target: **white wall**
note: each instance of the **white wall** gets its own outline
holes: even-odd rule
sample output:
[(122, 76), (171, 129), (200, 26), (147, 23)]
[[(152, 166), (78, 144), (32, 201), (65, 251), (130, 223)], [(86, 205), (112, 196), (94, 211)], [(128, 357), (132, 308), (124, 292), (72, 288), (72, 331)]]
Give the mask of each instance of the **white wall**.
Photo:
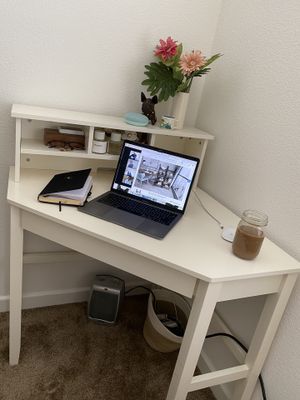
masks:
[[(220, 51), (225, 55), (213, 67), (211, 73), (207, 76), (199, 110), (198, 126), (216, 136), (215, 142), (209, 146), (202, 174), (202, 187), (238, 214), (244, 209), (256, 208), (267, 212), (270, 222), (267, 235), (292, 255), (300, 259), (300, 114), (300, 68), (300, 4), (298, 0), (280, 1), (254, 1), (224, 0), (214, 42), (214, 51)], [(299, 398), (300, 388), (300, 348), (299, 344), (300, 324), (299, 310), (300, 304), (300, 282), (298, 281), (263, 371), (269, 400), (293, 400)], [(223, 303), (218, 309), (233, 331), (249, 343), (254, 323), (261, 309), (262, 298), (247, 301)], [(253, 399), (261, 399), (260, 393), (256, 393)]]
[[(184, 43), (186, 50), (201, 49), (209, 55), (216, 26), (221, 0), (191, 0), (185, 4), (179, 0), (166, 1), (154, 0), (149, 1), (131, 0), (124, 1), (76, 0), (30, 0), (24, 1), (2, 0), (0, 7), (0, 208), (0, 304), (7, 300), (9, 275), (8, 263), (9, 233), (8, 207), (6, 203), (6, 193), (8, 166), (14, 163), (14, 123), (10, 116), (11, 103), (20, 103), (108, 114), (122, 115), (127, 111), (140, 111), (140, 91), (146, 89), (139, 84), (144, 78), (144, 65), (153, 60), (153, 50), (159, 39), (170, 35), (175, 39)], [(78, 288), (87, 286), (95, 273), (100, 271), (99, 263), (89, 260), (67, 265), (26, 265), (26, 272), (24, 278), (24, 292), (35, 292)], [(59, 247), (37, 238), (33, 235), (26, 235), (26, 251), (57, 250)], [(200, 79), (193, 89), (189, 118), (191, 123), (195, 122), (201, 94), (201, 84)]]

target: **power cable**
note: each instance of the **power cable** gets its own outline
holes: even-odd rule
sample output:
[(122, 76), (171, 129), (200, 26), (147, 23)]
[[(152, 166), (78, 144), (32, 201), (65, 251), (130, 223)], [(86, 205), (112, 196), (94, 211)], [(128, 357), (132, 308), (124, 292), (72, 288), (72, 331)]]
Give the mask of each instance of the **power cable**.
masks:
[[(220, 336), (224, 336), (229, 338), (233, 340), (247, 353), (248, 351), (247, 347), (237, 339), (237, 338), (230, 334), (221, 332), (217, 332), (219, 333), (215, 333), (207, 335), (206, 338), (210, 338)], [(267, 399), (264, 382), (261, 373), (259, 376), (259, 381), (260, 383), (263, 400), (267, 400)]]
[(193, 190), (193, 192), (196, 198), (205, 212), (218, 224), (221, 230), (223, 230), (224, 226), (215, 216), (211, 214), (203, 204), (201, 200), (195, 190)]

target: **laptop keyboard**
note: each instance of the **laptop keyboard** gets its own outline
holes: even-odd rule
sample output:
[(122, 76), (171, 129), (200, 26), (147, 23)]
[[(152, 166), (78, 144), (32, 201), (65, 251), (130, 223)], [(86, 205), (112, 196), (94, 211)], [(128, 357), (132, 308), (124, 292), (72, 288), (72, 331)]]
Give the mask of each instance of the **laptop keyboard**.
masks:
[(146, 204), (137, 201), (113, 194), (114, 193), (109, 193), (108, 195), (97, 201), (111, 206), (131, 213), (135, 215), (141, 216), (156, 222), (166, 225), (170, 225), (171, 222), (176, 218), (177, 214), (156, 207), (152, 207)]

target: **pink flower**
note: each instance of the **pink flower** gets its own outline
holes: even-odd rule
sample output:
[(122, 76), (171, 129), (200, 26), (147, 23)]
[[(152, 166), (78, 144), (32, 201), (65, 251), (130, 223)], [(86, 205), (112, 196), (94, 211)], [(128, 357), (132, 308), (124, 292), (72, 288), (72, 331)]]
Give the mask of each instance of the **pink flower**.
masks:
[(180, 68), (182, 73), (187, 76), (203, 67), (206, 61), (204, 56), (202, 55), (201, 51), (193, 51), (189, 54), (186, 54), (181, 57), (179, 64), (180, 64)]
[(162, 61), (166, 61), (176, 55), (177, 48), (176, 41), (175, 41), (170, 37), (168, 37), (166, 41), (160, 39), (160, 45), (156, 45), (156, 49), (154, 52), (155, 56), (156, 56), (162, 59)]

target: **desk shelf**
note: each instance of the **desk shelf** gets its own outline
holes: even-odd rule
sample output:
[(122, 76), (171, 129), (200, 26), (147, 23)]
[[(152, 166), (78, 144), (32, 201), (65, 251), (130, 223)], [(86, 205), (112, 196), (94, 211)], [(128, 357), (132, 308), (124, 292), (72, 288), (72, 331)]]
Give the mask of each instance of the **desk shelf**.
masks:
[[(202, 165), (208, 141), (214, 139), (213, 135), (192, 127), (186, 127), (180, 130), (170, 130), (150, 125), (143, 127), (132, 126), (124, 122), (122, 117), (95, 114), (18, 104), (13, 104), (11, 114), (16, 120), (15, 176), (15, 181), (20, 181), (20, 172), (22, 168), (32, 168), (60, 170), (66, 170), (78, 168), (96, 168), (101, 167), (114, 168), (119, 157), (108, 153), (102, 154), (92, 153), (92, 147), (95, 128), (101, 128), (123, 132), (128, 131), (147, 134), (148, 144), (199, 157), (200, 159), (199, 174)], [(56, 128), (61, 125), (82, 128), (85, 134), (85, 150), (62, 151), (54, 148), (48, 148), (43, 142), (43, 136), (44, 128)]]
[(65, 151), (54, 148), (49, 148), (45, 146), (42, 139), (28, 139), (22, 138), (21, 143), (21, 154), (32, 155), (39, 155), (59, 157), (81, 158), (90, 159), (117, 160), (118, 156), (106, 153), (102, 155), (94, 153), (89, 153), (84, 150), (79, 150)]

